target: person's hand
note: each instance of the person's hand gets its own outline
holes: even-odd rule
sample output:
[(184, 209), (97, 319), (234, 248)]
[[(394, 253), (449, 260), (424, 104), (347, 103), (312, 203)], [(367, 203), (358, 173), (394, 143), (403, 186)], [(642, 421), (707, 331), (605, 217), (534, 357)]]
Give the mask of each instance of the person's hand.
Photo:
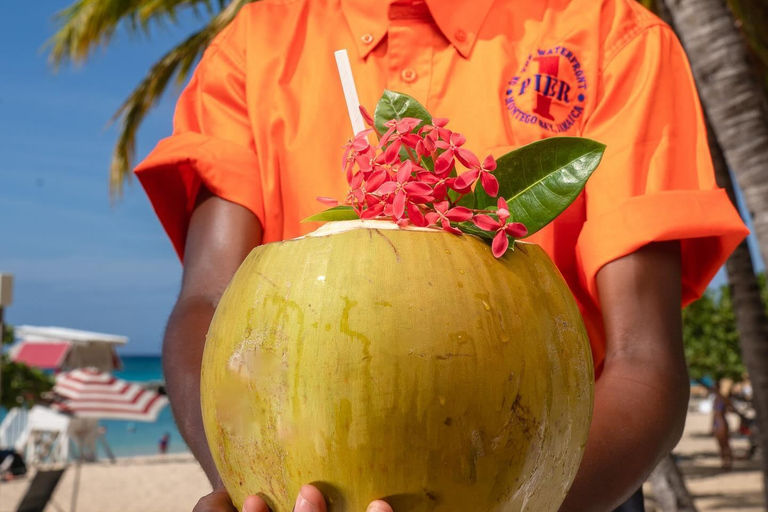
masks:
[[(313, 486), (306, 485), (301, 488), (294, 507), (294, 512), (327, 512), (327, 507), (321, 492)], [(217, 490), (200, 499), (193, 512), (237, 512), (232, 503), (228, 494), (225, 490)], [(242, 512), (269, 512), (269, 508), (264, 500), (257, 496), (249, 496), (244, 503)], [(393, 512), (392, 508), (385, 501), (377, 500), (370, 504), (365, 512)]]
[(233, 505), (227, 490), (221, 489), (220, 490), (216, 490), (201, 498), (195, 506), (192, 512), (238, 512)]
[[(327, 512), (326, 504), (321, 492), (315, 487), (310, 485), (306, 485), (301, 488), (294, 506), (293, 512)], [(244, 501), (243, 512), (270, 512), (267, 504), (259, 496), (250, 496)], [(377, 500), (370, 504), (365, 512), (393, 512), (392, 508), (385, 501)]]

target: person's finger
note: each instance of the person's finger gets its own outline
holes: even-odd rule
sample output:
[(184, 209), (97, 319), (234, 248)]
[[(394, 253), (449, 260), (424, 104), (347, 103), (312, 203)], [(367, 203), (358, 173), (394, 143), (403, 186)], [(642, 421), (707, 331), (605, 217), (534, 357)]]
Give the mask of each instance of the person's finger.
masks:
[(265, 501), (261, 497), (257, 496), (250, 496), (245, 499), (243, 506), (243, 512), (269, 512), (269, 509)]
[(389, 504), (384, 501), (380, 500), (376, 500), (369, 505), (366, 512), (393, 512), (392, 508)]
[(193, 509), (193, 512), (237, 512), (231, 501), (228, 493), (224, 490), (217, 490), (201, 498)]
[(327, 512), (326, 504), (322, 494), (316, 487), (310, 485), (306, 485), (301, 488), (294, 507), (294, 512)]

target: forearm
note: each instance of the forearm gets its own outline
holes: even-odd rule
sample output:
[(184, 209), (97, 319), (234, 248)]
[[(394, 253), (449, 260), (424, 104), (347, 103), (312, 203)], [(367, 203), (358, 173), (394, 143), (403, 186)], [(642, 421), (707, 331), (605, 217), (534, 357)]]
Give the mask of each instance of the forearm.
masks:
[(653, 367), (658, 362), (649, 357), (646, 361), (607, 367), (596, 386), (594, 413), (585, 454), (574, 483), (559, 512), (610, 512), (623, 502), (640, 487), (659, 461), (674, 448), (680, 437), (684, 426), (689, 390), (686, 370)]
[(203, 427), (200, 400), (200, 380), (201, 364), (206, 334), (215, 310), (214, 301), (204, 298), (180, 298), (171, 314), (166, 331), (163, 347), (163, 365), (168, 394), (175, 420), (185, 441), (203, 468), (214, 489), (221, 487), (221, 482), (207, 443)]

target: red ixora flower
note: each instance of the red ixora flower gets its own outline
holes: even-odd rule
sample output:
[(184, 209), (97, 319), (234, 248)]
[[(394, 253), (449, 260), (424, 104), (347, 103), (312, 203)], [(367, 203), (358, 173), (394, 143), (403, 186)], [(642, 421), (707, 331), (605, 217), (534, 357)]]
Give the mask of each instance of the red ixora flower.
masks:
[[(527, 235), (527, 228), (519, 222), (508, 223), (510, 214), (507, 202), (502, 197), (497, 200), (498, 209), (494, 212), (475, 210), (458, 205), (478, 181), (484, 191), (494, 198), (499, 194), (499, 183), (492, 173), (497, 167), (496, 161), (490, 155), (481, 162), (473, 152), (463, 147), (467, 140), (464, 136), (447, 128), (448, 119), (434, 118), (430, 120), (414, 118), (391, 119), (383, 123), (387, 131), (382, 134), (376, 127), (377, 120), (361, 107), (360, 112), (365, 122), (371, 128), (359, 132), (345, 144), (342, 168), (349, 186), (346, 198), (340, 202), (352, 208), (360, 219), (388, 219), (402, 227), (409, 225), (439, 229), (458, 235), (471, 231), (464, 223), (471, 222), (483, 230), (493, 232), (492, 250), (495, 257), (501, 257), (509, 248), (508, 237), (518, 238)], [(330, 197), (318, 197), (319, 201), (329, 206), (336, 206), (341, 203)], [(368, 139), (372, 132), (379, 137), (379, 144), (371, 144)], [(453, 172), (462, 165), (465, 171)]]
[[(446, 150), (438, 157), (438, 160), (451, 160), (455, 157), (463, 165), (468, 168), (473, 168), (475, 164), (479, 166), (479, 162), (476, 156), (470, 151), (462, 147), (466, 141), (466, 137), (459, 133), (454, 132), (450, 134), (448, 140), (440, 140), (435, 143), (438, 148)], [(436, 167), (439, 165), (436, 161)]]
[(447, 200), (434, 205), (435, 211), (427, 213), (425, 216), (428, 225), (438, 224), (438, 221), (444, 230), (454, 234), (461, 235), (462, 233), (460, 230), (450, 225), (450, 221), (457, 222), (462, 222), (469, 221), (473, 216), (473, 212), (467, 208), (458, 206), (453, 208), (449, 208), (450, 204)]
[(386, 133), (381, 137), (380, 143), (380, 147), (383, 148), (389, 144), (385, 152), (385, 157), (388, 163), (395, 159), (399, 152), (403, 144), (411, 148), (415, 149), (417, 144), (422, 140), (420, 136), (415, 133), (411, 133), (422, 121), (417, 118), (412, 118), (406, 117), (400, 120), (391, 120), (386, 122), (385, 125), (388, 129)]
[(461, 174), (456, 181), (456, 189), (469, 189), (474, 182), (479, 178), (482, 186), (486, 193), (492, 197), (498, 196), (499, 190), (499, 184), (496, 178), (491, 173), (497, 166), (495, 159), (489, 154), (482, 163), (478, 161), (469, 166), (470, 170)]
[(420, 211), (416, 205), (426, 203), (434, 199), (431, 196), (432, 189), (428, 184), (418, 181), (413, 181), (410, 173), (423, 170), (413, 164), (409, 159), (399, 166), (396, 176), (396, 181), (388, 181), (379, 186), (377, 192), (383, 195), (394, 195), (392, 201), (394, 218), (401, 220), (407, 207), (409, 216), (414, 213), (417, 218), (410, 218), (413, 223), (419, 225), (422, 215)]
[(374, 193), (387, 180), (387, 173), (383, 170), (372, 172), (365, 180), (365, 174), (361, 171), (354, 175), (350, 184), (351, 194), (359, 203), (363, 203), (366, 199), (367, 195)]
[(370, 146), (367, 136), (374, 131), (371, 129), (366, 129), (357, 134), (344, 145), (345, 149), (343, 156), (342, 167), (342, 171), (346, 173), (348, 183), (351, 183), (352, 175), (352, 166), (357, 155), (366, 151)]
[(472, 222), (483, 230), (496, 232), (492, 244), (492, 251), (494, 256), (498, 258), (502, 256), (508, 248), (509, 244), (507, 235), (517, 238), (523, 237), (527, 234), (528, 230), (522, 223), (514, 222), (507, 224), (506, 222), (510, 215), (507, 202), (503, 197), (499, 197), (497, 203), (498, 208), (495, 212), (499, 219), (498, 221), (487, 215), (483, 214), (479, 214), (473, 217)]

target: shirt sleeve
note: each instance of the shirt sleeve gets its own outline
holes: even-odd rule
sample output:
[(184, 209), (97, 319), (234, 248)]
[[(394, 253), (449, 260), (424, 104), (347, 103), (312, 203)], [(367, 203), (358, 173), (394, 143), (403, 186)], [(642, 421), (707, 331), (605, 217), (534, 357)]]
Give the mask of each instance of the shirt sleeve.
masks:
[(160, 142), (135, 171), (176, 251), (182, 260), (189, 221), (199, 189), (203, 184), (215, 195), (248, 208), (259, 218), (263, 226), (264, 210), (259, 165), (246, 103), (244, 52), (245, 42), (240, 40), (236, 20), (223, 30), (205, 52), (189, 83), (182, 93), (176, 107), (173, 134)]
[(605, 63), (596, 108), (585, 122), (582, 135), (607, 145), (602, 162), (586, 185), (586, 220), (576, 246), (582, 282), (598, 304), (596, 273), (607, 263), (631, 253), (651, 242), (681, 240), (683, 303), (687, 304), (700, 296), (719, 268), (748, 232), (739, 215), (724, 191), (716, 187), (703, 116), (692, 75), (683, 49), (669, 27), (658, 25), (646, 29), (631, 40)]

